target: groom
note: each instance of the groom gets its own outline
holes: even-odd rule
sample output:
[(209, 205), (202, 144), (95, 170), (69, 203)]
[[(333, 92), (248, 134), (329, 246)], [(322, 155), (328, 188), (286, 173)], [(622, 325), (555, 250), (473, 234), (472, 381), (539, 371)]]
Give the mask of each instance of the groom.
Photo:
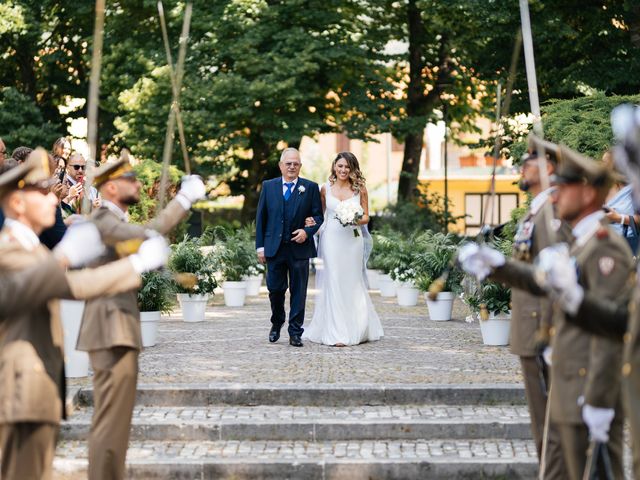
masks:
[[(267, 264), (267, 283), (272, 312), (269, 342), (276, 342), (280, 336), (280, 330), (285, 321), (285, 296), (288, 283), (290, 290), (290, 307), (288, 332), (290, 337), (290, 346), (303, 347), (301, 339), (309, 271), (309, 259), (315, 257), (317, 253), (313, 237), (323, 221), (323, 215), (319, 189), (316, 183), (299, 177), (301, 162), (299, 151), (294, 148), (286, 148), (281, 155), (279, 165), (283, 177), (264, 181), (257, 209), (256, 228), (256, 248), (259, 261)], [(306, 217), (313, 217), (316, 223), (313, 227), (304, 227)]]

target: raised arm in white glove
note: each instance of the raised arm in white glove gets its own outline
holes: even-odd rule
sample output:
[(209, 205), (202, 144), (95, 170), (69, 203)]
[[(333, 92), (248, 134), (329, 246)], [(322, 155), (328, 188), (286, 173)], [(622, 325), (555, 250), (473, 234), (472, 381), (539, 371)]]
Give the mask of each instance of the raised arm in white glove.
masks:
[(536, 277), (542, 288), (549, 292), (550, 296), (559, 303), (560, 307), (566, 312), (572, 315), (577, 312), (584, 296), (584, 290), (578, 283), (577, 273), (574, 261), (569, 254), (569, 247), (566, 243), (561, 243), (544, 248), (539, 254), (537, 260), (537, 272)]
[(76, 268), (84, 266), (102, 255), (106, 249), (102, 242), (99, 230), (93, 223), (86, 221), (77, 221), (68, 227), (63, 237), (53, 250), (54, 255), (59, 259), (64, 260), (69, 267)]
[(167, 241), (161, 236), (155, 236), (143, 242), (136, 253), (128, 257), (136, 271), (141, 274), (153, 270), (157, 269), (166, 265), (169, 257), (170, 250)]
[(609, 440), (609, 432), (611, 424), (615, 414), (614, 409), (610, 408), (600, 408), (585, 404), (582, 410), (582, 416), (585, 423), (589, 429), (590, 438), (595, 441), (605, 443)]
[(190, 175), (182, 177), (181, 187), (176, 197), (176, 198), (186, 210), (190, 209), (192, 204), (197, 201), (206, 197), (206, 188), (201, 178), (197, 175)]
[(485, 245), (479, 245), (474, 242), (470, 242), (461, 247), (458, 254), (458, 261), (465, 272), (476, 277), (480, 281), (484, 280), (487, 276), (491, 274), (494, 269), (505, 264), (505, 257), (501, 252)]

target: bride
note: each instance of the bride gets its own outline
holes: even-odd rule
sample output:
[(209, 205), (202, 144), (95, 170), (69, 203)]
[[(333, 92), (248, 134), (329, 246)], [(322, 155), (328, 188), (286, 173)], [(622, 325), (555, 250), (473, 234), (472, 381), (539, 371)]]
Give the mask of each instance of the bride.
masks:
[[(367, 287), (365, 265), (371, 246), (371, 239), (366, 226), (369, 220), (368, 209), (368, 197), (364, 179), (355, 156), (349, 152), (340, 152), (332, 163), (331, 174), (327, 183), (320, 188), (325, 220), (319, 233), (318, 257), (323, 260), (323, 269), (316, 274), (316, 286), (318, 290), (312, 322), (303, 334), (304, 338), (316, 343), (339, 346), (356, 345), (364, 342), (377, 340), (383, 336), (383, 329), (368, 293)], [(343, 202), (356, 202), (361, 205), (364, 213), (357, 226), (343, 227), (336, 218), (335, 209)], [(308, 227), (314, 224), (313, 219), (307, 219)], [(353, 233), (357, 229), (359, 236)]]

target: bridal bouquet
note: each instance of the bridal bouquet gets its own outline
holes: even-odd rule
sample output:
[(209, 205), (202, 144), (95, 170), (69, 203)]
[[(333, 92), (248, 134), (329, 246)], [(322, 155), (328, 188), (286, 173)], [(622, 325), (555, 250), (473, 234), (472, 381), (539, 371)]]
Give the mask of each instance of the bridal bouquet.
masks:
[[(364, 211), (361, 205), (353, 202), (341, 202), (335, 210), (335, 217), (343, 227), (356, 226), (358, 225), (358, 221), (364, 216)], [(354, 231), (354, 237), (360, 236), (357, 227)]]

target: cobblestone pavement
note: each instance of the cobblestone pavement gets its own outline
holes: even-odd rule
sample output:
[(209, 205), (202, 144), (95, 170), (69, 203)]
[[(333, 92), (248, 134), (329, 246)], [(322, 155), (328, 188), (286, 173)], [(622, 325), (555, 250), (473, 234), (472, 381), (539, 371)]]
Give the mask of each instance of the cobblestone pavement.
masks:
[[(249, 298), (246, 306), (241, 308), (224, 307), (222, 293), (217, 293), (208, 307), (205, 321), (200, 323), (183, 323), (179, 308), (160, 322), (157, 345), (144, 351), (141, 356), (139, 383), (216, 383), (223, 382), (251, 384), (279, 383), (298, 384), (422, 384), (426, 383), (452, 384), (512, 383), (521, 381), (516, 357), (509, 353), (507, 347), (483, 346), (478, 323), (465, 323), (468, 308), (456, 300), (453, 322), (434, 322), (429, 320), (425, 301), (422, 296), (417, 307), (398, 307), (394, 299), (382, 298), (377, 292), (371, 295), (385, 330), (385, 337), (377, 342), (342, 348), (306, 343), (302, 349), (289, 346), (285, 326), (280, 340), (273, 345), (268, 342), (270, 310), (266, 290), (263, 286), (260, 297)], [(308, 323), (312, 317), (314, 290), (309, 290), (306, 317)], [(73, 385), (88, 385), (89, 379), (71, 380)]]
[[(143, 460), (157, 460), (169, 462), (178, 460), (182, 463), (193, 461), (201, 461), (205, 458), (211, 460), (228, 458), (240, 462), (245, 462), (275, 459), (282, 461), (292, 460), (321, 459), (325, 461), (333, 459), (366, 460), (412, 460), (429, 457), (431, 461), (440, 458), (446, 462), (468, 459), (518, 460), (535, 460), (536, 454), (534, 442), (526, 440), (420, 440), (416, 441), (354, 441), (332, 442), (278, 441), (246, 441), (182, 442), (178, 441), (166, 442), (131, 442), (127, 455), (127, 461), (132, 462)], [(64, 459), (56, 459), (58, 467), (65, 461), (86, 458), (86, 451), (84, 442), (69, 441), (58, 443), (57, 454), (64, 453)]]
[[(198, 407), (173, 407), (137, 406), (133, 414), (134, 422), (151, 422), (156, 423), (180, 421), (197, 423), (234, 421), (261, 422), (285, 421), (289, 422), (327, 420), (337, 421), (344, 420), (352, 422), (372, 420), (435, 421), (440, 422), (445, 421), (458, 422), (465, 421), (518, 422), (529, 419), (527, 406), (455, 406), (437, 405), (399, 406), (388, 406), (331, 407), (258, 406), (254, 407), (220, 406)], [(82, 409), (73, 413), (73, 421), (90, 421), (92, 409)]]

